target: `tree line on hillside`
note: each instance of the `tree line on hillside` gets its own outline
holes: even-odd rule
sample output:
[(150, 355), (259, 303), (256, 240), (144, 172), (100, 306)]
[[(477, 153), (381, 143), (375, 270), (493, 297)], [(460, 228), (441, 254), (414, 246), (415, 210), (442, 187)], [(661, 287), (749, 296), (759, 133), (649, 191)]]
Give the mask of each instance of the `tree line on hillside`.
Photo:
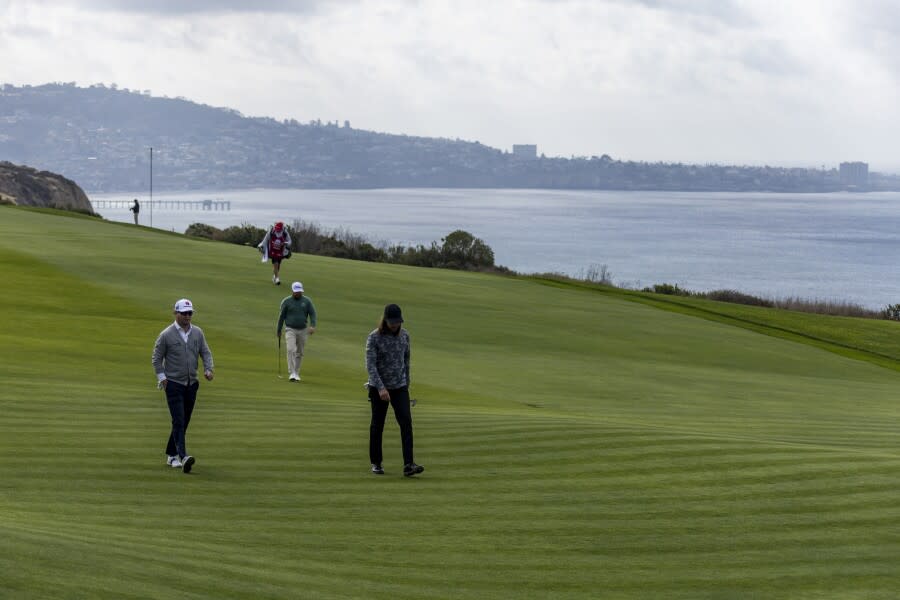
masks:
[[(455, 230), (440, 240), (427, 245), (406, 246), (372, 242), (366, 238), (343, 229), (327, 230), (316, 224), (295, 219), (289, 229), (293, 243), (293, 251), (315, 255), (357, 260), (413, 266), (502, 273), (513, 273), (510, 269), (495, 264), (494, 252), (483, 240), (463, 230)], [(262, 240), (266, 233), (266, 229), (248, 224), (221, 229), (202, 223), (193, 223), (186, 229), (186, 235), (254, 247)]]

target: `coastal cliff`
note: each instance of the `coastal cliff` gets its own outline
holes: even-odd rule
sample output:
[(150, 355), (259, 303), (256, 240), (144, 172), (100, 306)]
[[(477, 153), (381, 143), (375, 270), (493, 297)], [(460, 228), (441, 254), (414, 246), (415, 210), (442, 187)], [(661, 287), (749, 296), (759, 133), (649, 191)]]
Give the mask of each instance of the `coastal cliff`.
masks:
[(62, 209), (94, 214), (93, 208), (84, 191), (74, 182), (60, 175), (24, 166), (15, 165), (9, 162), (0, 161), (0, 203), (10, 203), (22, 206), (31, 206)]

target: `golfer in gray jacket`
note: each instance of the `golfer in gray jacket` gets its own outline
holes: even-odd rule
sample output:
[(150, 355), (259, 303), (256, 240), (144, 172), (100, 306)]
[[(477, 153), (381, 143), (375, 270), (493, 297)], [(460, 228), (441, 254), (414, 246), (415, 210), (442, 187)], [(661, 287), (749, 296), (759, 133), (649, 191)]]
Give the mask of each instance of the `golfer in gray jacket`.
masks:
[(202, 330), (191, 323), (194, 307), (189, 299), (180, 299), (174, 305), (175, 322), (162, 331), (155, 342), (152, 357), (152, 362), (157, 378), (159, 388), (165, 391), (172, 422), (172, 428), (166, 448), (167, 465), (180, 469), (189, 474), (196, 460), (186, 451), (186, 431), (195, 405), (199, 382), (197, 375), (198, 357), (202, 357), (205, 379), (213, 380), (213, 357)]

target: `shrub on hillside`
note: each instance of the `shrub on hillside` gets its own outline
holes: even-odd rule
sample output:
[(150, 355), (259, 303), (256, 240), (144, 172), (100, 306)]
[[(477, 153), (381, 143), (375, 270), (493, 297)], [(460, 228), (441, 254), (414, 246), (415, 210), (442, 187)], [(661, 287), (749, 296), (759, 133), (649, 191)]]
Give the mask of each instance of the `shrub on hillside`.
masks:
[(222, 231), (210, 225), (199, 223), (192, 223), (185, 231), (185, 235), (210, 239), (214, 239), (214, 236), (221, 233)]
[[(385, 242), (375, 243), (365, 237), (340, 228), (332, 231), (325, 230), (317, 224), (295, 219), (289, 227), (292, 239), (294, 252), (372, 262), (382, 262), (415, 266), (512, 273), (510, 269), (494, 264), (494, 254), (491, 248), (482, 240), (465, 231), (457, 230), (442, 239), (442, 246), (433, 241), (430, 246), (419, 245), (414, 247), (400, 245), (389, 247)], [(185, 231), (186, 235), (245, 245), (256, 245), (265, 237), (266, 230), (247, 224), (222, 230), (209, 225), (194, 223)]]
[(255, 246), (261, 242), (266, 234), (266, 230), (246, 223), (239, 226), (231, 226), (213, 235), (213, 239), (230, 243), (251, 246)]
[(609, 270), (606, 264), (599, 265), (595, 264), (591, 264), (584, 273), (580, 272), (578, 278), (588, 282), (611, 286), (613, 282), (612, 274)]
[(377, 247), (369, 243), (361, 243), (356, 249), (357, 259), (370, 262), (386, 262), (387, 254), (385, 250)]
[(755, 306), (770, 307), (774, 307), (775, 303), (771, 300), (755, 296), (734, 290), (723, 289), (721, 290), (715, 290), (701, 294), (702, 297), (712, 300), (726, 302)]
[(386, 262), (387, 254), (385, 250), (376, 246), (363, 236), (352, 233), (345, 229), (337, 229), (333, 231), (327, 231), (316, 224), (297, 219), (293, 223), (290, 229), (295, 251), (309, 254), (374, 262)]
[(826, 315), (865, 318), (882, 318), (881, 313), (864, 307), (855, 303), (814, 299), (810, 300), (792, 297), (775, 300), (775, 307), (780, 309)]
[(663, 283), (661, 284), (655, 284), (651, 287), (645, 288), (641, 291), (667, 295), (682, 296), (691, 296), (692, 292), (680, 287), (676, 284)]
[(299, 219), (295, 219), (289, 229), (291, 234), (294, 250), (310, 254), (318, 255), (321, 252), (324, 241), (328, 237), (327, 233), (317, 224), (304, 221)]
[(886, 306), (882, 311), (882, 316), (884, 319), (900, 321), (900, 304), (892, 304)]
[(442, 239), (442, 244), (440, 253), (443, 267), (452, 269), (473, 270), (494, 266), (494, 254), (491, 248), (482, 240), (463, 230), (455, 230)]
[(441, 263), (441, 252), (434, 241), (429, 247), (421, 245), (404, 247), (399, 245), (388, 248), (389, 262), (411, 266), (430, 267), (438, 267)]

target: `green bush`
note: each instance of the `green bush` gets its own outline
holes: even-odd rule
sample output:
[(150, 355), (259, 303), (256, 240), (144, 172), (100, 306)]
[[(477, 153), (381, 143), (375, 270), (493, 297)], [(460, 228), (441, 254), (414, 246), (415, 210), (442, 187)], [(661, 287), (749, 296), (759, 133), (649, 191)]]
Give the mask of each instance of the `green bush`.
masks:
[(755, 306), (774, 307), (775, 303), (771, 300), (755, 296), (734, 290), (724, 289), (720, 290), (715, 290), (701, 294), (702, 297), (712, 300), (740, 304)]
[(192, 223), (185, 231), (185, 235), (209, 239), (216, 239), (215, 236), (222, 234), (221, 230), (209, 225), (201, 223)]
[(256, 246), (262, 241), (266, 234), (266, 230), (246, 223), (239, 226), (232, 226), (227, 228), (215, 235), (213, 239), (241, 245)]
[(659, 294), (679, 296), (691, 296), (692, 292), (683, 288), (681, 288), (676, 284), (663, 283), (661, 284), (655, 284), (651, 287), (645, 288), (641, 291), (655, 293)]
[[(383, 262), (416, 266), (512, 273), (508, 268), (495, 266), (493, 250), (482, 240), (463, 230), (455, 230), (441, 240), (442, 246), (433, 241), (430, 246), (420, 245), (413, 247), (378, 245), (361, 236), (342, 229), (327, 231), (316, 224), (299, 220), (294, 220), (290, 228), (294, 252), (372, 262)], [(186, 228), (186, 235), (237, 244), (256, 246), (265, 236), (266, 230), (246, 223), (221, 230), (207, 224), (195, 223)]]
[(480, 268), (490, 267), (494, 266), (494, 254), (491, 248), (482, 240), (463, 230), (456, 230), (442, 239), (441, 253), (442, 267), (465, 270), (476, 270)]
[(441, 253), (435, 242), (432, 242), (431, 246), (427, 247), (422, 245), (406, 247), (398, 246), (390, 248), (388, 254), (389, 258), (389, 262), (412, 266), (431, 267), (440, 267), (442, 262)]

